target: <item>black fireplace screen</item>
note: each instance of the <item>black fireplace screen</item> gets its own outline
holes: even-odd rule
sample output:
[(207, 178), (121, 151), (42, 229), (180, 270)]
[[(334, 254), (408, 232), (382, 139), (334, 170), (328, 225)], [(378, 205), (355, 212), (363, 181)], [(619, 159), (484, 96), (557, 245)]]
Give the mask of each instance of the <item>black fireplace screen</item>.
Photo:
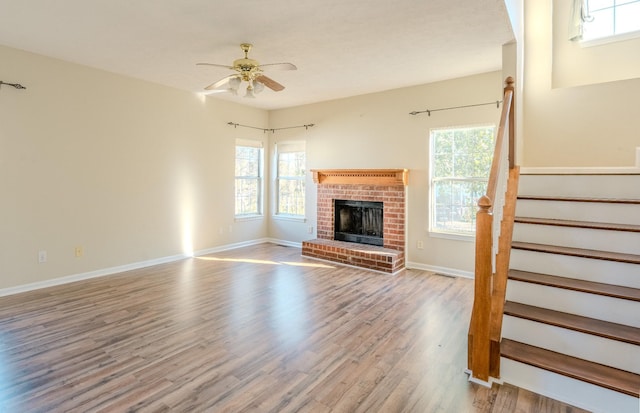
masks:
[(334, 200), (335, 222), (334, 239), (339, 240), (358, 243), (383, 246), (383, 202), (340, 200)]

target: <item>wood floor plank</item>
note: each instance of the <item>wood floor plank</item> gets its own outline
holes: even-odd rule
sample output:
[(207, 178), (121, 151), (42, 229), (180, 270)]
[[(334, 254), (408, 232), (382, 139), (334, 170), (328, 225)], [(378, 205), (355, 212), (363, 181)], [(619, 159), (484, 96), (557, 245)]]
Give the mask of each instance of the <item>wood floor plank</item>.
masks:
[[(0, 411), (21, 412), (114, 411), (165, 412), (347, 412), (505, 412), (514, 405), (533, 412), (525, 390), (496, 385), (490, 390), (469, 382), (463, 372), (466, 367), (466, 338), (474, 283), (468, 279), (444, 277), (417, 270), (407, 270), (395, 276), (318, 262), (300, 257), (300, 249), (264, 244), (0, 298)], [(545, 412), (577, 411), (555, 401)], [(530, 396), (537, 404), (541, 398)]]

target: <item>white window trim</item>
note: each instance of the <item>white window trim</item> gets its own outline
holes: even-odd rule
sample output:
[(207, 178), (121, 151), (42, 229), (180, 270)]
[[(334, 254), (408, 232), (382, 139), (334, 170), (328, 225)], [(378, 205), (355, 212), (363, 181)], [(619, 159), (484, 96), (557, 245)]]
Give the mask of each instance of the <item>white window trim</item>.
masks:
[(280, 214), (276, 212), (273, 216), (274, 220), (288, 221), (299, 222), (303, 223), (307, 222), (307, 220), (306, 216), (301, 215), (281, 214)]
[[(274, 208), (273, 218), (284, 221), (306, 222), (307, 218), (306, 217), (307, 208), (306, 203), (306, 193), (307, 189), (306, 180), (306, 174), (296, 179), (305, 183), (305, 205), (304, 207), (305, 213), (300, 215), (292, 214), (280, 213), (279, 210), (280, 203), (279, 188), (280, 175), (279, 174), (279, 157), (280, 153), (293, 152), (305, 152), (305, 171), (306, 169), (306, 141), (300, 140), (295, 141), (286, 141), (276, 142), (275, 147), (274, 165), (275, 175), (273, 188), (274, 200), (275, 203)], [(299, 146), (304, 150), (298, 150), (280, 151), (278, 148), (283, 146), (289, 146), (294, 147)]]
[(586, 48), (608, 44), (617, 42), (622, 41), (635, 39), (640, 37), (640, 30), (636, 31), (628, 32), (609, 36), (587, 40), (581, 40), (579, 43), (581, 47)]
[(494, 128), (494, 139), (497, 127), (495, 124), (489, 123), (485, 123), (483, 124), (463, 125), (432, 128), (429, 131), (429, 173), (428, 178), (429, 192), (428, 207), (427, 234), (429, 237), (446, 239), (469, 242), (474, 242), (476, 237), (475, 231), (472, 233), (465, 234), (460, 232), (453, 232), (434, 229), (432, 225), (432, 218), (435, 213), (435, 207), (433, 185), (433, 161), (432, 163), (433, 142), (431, 139), (431, 135), (433, 131), (443, 130), (460, 129), (489, 128)]
[[(640, 38), (640, 28), (637, 30), (630, 32), (621, 33), (615, 34), (589, 39), (580, 39), (579, 43), (581, 47), (585, 48), (607, 44), (622, 41)], [(615, 5), (607, 8), (616, 9), (621, 6), (624, 6), (630, 3), (624, 3), (626, 4)], [(584, 26), (589, 24), (589, 21), (583, 21), (582, 25)], [(588, 5), (589, 0), (583, 0)], [(616, 26), (614, 20), (614, 31)]]
[(435, 238), (447, 239), (452, 240), (470, 242), (474, 242), (476, 237), (475, 234), (470, 234), (466, 235), (459, 233), (455, 233), (440, 231), (436, 231), (428, 230), (428, 236)]
[(241, 215), (235, 215), (234, 220), (234, 222), (236, 222), (251, 221), (264, 219), (264, 215), (262, 214), (243, 214)]
[[(234, 200), (234, 222), (262, 219), (264, 216), (264, 167), (265, 159), (263, 142), (259, 140), (250, 139), (236, 138), (234, 149), (239, 146), (242, 147), (251, 147), (260, 149), (258, 177), (258, 199), (257, 204), (258, 213), (253, 213), (235, 214), (235, 197)], [(237, 177), (234, 171), (234, 182)], [(235, 167), (235, 154), (234, 156), (234, 169)]]

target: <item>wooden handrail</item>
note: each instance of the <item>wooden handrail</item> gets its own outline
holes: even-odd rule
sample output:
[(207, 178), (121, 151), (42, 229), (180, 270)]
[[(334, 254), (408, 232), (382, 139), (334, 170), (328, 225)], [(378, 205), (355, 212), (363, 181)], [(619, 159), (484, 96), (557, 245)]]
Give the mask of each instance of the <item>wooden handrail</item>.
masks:
[(514, 82), (512, 77), (508, 77), (506, 81), (507, 85), (504, 90), (504, 98), (500, 121), (496, 135), (496, 139), (492, 165), (490, 172), (487, 189), (487, 196), (492, 203), (495, 199), (497, 188), (500, 162), (503, 156), (502, 151), (505, 132), (508, 126), (509, 152), (504, 156), (509, 156), (509, 165), (511, 170), (513, 167), (513, 146), (514, 144), (512, 135), (513, 131), (511, 119), (513, 119), (512, 107), (514, 90), (513, 85)]
[(478, 200), (479, 209), (476, 218), (476, 243), (474, 300), (468, 336), (468, 367), (470, 374), (470, 380), (490, 385), (490, 377), (498, 378), (500, 374), (500, 341), (505, 294), (512, 236), (519, 169), (515, 164), (514, 109), (514, 79), (508, 76), (504, 90), (503, 108), (497, 132), (493, 159), (486, 194)]

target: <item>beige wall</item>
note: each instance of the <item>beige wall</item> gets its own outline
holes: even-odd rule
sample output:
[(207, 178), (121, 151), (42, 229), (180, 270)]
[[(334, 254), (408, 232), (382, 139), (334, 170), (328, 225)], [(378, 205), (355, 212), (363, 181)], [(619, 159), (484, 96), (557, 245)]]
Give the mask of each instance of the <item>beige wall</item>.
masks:
[(631, 40), (583, 49), (567, 40), (567, 10), (570, 6), (570, 0), (538, 0), (524, 2), (525, 22), (524, 69), (524, 101), (523, 142), (521, 165), (532, 167), (584, 167), (635, 166), (635, 148), (640, 146), (640, 118), (638, 114), (638, 97), (640, 93), (640, 39)]
[[(4, 85), (0, 90), (0, 282), (0, 289), (178, 255), (267, 236), (267, 220), (234, 223), (233, 199), (234, 138), (246, 137), (267, 140), (263, 132), (229, 127), (225, 122), (234, 121), (267, 127), (268, 113), (137, 80), (0, 46), (2, 80), (24, 84), (28, 89), (20, 91)], [(48, 262), (38, 264), (38, 250), (48, 251)], [(74, 252), (76, 245), (84, 248), (84, 257), (76, 258)]]
[[(278, 132), (272, 135), (271, 144), (278, 140), (303, 139), (307, 142), (308, 169), (365, 168), (409, 168), (407, 231), (408, 242), (407, 261), (415, 264), (469, 272), (473, 271), (473, 242), (430, 237), (428, 233), (428, 202), (429, 132), (430, 128), (497, 123), (500, 112), (494, 105), (411, 116), (408, 112), (502, 100), (502, 72), (493, 72), (464, 78), (315, 104), (270, 112), (269, 126), (274, 128), (313, 123), (317, 125), (312, 128)], [(273, 238), (287, 238), (298, 242), (313, 237), (307, 233), (308, 227), (316, 228), (316, 188), (308, 172), (307, 185), (307, 223), (295, 223), (273, 220), (270, 224), (270, 233)], [(424, 250), (416, 249), (417, 241), (424, 241)]]

